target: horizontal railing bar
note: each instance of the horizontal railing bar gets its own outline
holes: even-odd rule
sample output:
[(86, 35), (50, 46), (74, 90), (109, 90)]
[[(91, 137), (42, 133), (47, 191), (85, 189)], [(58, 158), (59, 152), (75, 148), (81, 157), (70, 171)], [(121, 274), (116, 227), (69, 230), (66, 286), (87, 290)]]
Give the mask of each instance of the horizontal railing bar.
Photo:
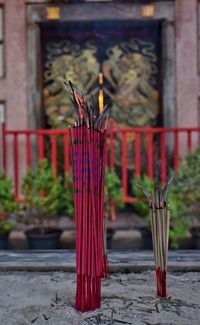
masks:
[(8, 135), (16, 135), (14, 134), (23, 135), (28, 135), (26, 134), (33, 135), (31, 134), (36, 135), (65, 135), (69, 133), (69, 131), (68, 130), (64, 130), (60, 129), (58, 130), (5, 130), (5, 134)]
[(181, 127), (183, 128), (127, 128), (123, 129), (117, 128), (112, 129), (112, 132), (119, 133), (133, 133), (137, 132), (144, 133), (159, 133), (176, 132), (189, 132), (187, 131), (194, 132), (200, 132), (200, 128), (185, 128)]
[[(200, 128), (180, 127), (182, 128), (123, 128), (125, 129), (118, 128), (114, 128), (113, 127), (112, 132), (119, 133), (125, 133), (129, 132), (134, 133), (134, 132), (147, 133), (151, 133), (170, 132), (200, 132)], [(68, 134), (69, 132), (69, 130), (60, 129), (56, 130), (55, 129), (47, 130), (37, 129), (39, 130), (5, 130), (5, 134), (11, 134), (9, 135), (18, 134), (45, 134), (49, 135), (56, 134), (56, 135), (63, 134)]]

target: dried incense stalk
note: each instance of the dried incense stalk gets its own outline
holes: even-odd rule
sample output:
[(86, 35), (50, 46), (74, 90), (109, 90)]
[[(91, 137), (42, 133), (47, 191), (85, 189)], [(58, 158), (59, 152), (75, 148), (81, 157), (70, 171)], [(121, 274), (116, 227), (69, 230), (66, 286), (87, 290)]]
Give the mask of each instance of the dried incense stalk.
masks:
[(170, 220), (170, 211), (169, 207), (167, 207), (166, 212), (166, 245), (165, 243), (166, 247), (166, 251), (165, 262), (166, 271), (167, 269), (167, 264), (168, 256), (168, 252), (169, 236)]
[(75, 308), (79, 311), (83, 312), (96, 309), (100, 307), (101, 287), (101, 279), (103, 271), (103, 264), (105, 253), (103, 241), (103, 233), (104, 229), (103, 222), (104, 190), (104, 183), (106, 155), (106, 145), (108, 113), (108, 109), (106, 107), (101, 114), (94, 115), (94, 110), (84, 94), (78, 91), (76, 87), (70, 82), (71, 91), (76, 110), (78, 117), (74, 124), (69, 130), (71, 141), (71, 151), (74, 195), (75, 218), (77, 234), (76, 239), (76, 266), (77, 278), (76, 299)]
[(172, 182), (173, 178), (172, 177), (163, 189), (162, 189), (159, 182), (155, 182), (154, 189), (154, 194), (150, 193), (145, 189), (139, 185), (138, 185), (148, 199), (151, 213), (151, 220), (152, 238), (155, 264), (156, 272), (157, 294), (160, 297), (166, 297), (166, 273), (167, 269), (168, 249), (169, 234), (170, 214), (170, 210), (167, 204), (166, 200), (168, 187)]

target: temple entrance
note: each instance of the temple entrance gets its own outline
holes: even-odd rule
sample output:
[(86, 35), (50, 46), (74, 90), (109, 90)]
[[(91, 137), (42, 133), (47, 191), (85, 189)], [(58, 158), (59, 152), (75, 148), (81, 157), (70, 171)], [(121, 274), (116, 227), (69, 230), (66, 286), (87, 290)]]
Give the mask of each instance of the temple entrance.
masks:
[(97, 105), (101, 111), (105, 103), (112, 108), (112, 119), (118, 127), (138, 127), (162, 125), (162, 118), (160, 100), (162, 96), (161, 77), (161, 32), (162, 20), (151, 21), (133, 20), (99, 20), (101, 21), (73, 22), (44, 22), (40, 24), (43, 59), (43, 105), (46, 128), (64, 128), (73, 121), (72, 105), (62, 82), (70, 80), (81, 89), (87, 91), (88, 95), (93, 95), (98, 101)]

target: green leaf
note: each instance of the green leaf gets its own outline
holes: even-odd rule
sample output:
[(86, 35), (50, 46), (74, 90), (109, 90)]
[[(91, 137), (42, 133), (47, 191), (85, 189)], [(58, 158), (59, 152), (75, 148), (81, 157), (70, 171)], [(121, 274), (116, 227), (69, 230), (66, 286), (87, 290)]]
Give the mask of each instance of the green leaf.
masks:
[(122, 208), (124, 207), (123, 196), (122, 191), (121, 182), (115, 171), (109, 171), (107, 167), (105, 173), (105, 185), (104, 190), (105, 202), (109, 203), (108, 206), (109, 210), (110, 208), (111, 202), (113, 202), (116, 209), (117, 208)]
[[(25, 209), (28, 214), (37, 219), (40, 224), (43, 224), (45, 220), (51, 217), (56, 217), (64, 214), (68, 212), (68, 193), (66, 187), (64, 187), (62, 178), (54, 176), (53, 170), (49, 165), (46, 159), (39, 162), (37, 166), (35, 171), (29, 170), (23, 180), (22, 185), (22, 192), (25, 199), (25, 203), (22, 208)], [(72, 216), (72, 207), (69, 207)]]

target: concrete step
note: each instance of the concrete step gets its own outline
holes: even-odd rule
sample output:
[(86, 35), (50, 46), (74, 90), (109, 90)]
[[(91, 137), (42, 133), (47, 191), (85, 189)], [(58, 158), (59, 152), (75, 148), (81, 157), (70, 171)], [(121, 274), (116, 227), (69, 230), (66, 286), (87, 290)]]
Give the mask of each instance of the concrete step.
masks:
[[(24, 251), (8, 251), (0, 251), (0, 271), (58, 271), (75, 272), (75, 250), (37, 251), (28, 250)], [(110, 272), (137, 272), (155, 269), (153, 251), (109, 251), (108, 253)], [(200, 250), (180, 251), (169, 251), (169, 255), (168, 270), (175, 272), (185, 272), (189, 271), (194, 272), (200, 272)]]

